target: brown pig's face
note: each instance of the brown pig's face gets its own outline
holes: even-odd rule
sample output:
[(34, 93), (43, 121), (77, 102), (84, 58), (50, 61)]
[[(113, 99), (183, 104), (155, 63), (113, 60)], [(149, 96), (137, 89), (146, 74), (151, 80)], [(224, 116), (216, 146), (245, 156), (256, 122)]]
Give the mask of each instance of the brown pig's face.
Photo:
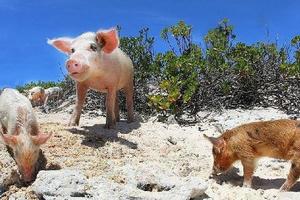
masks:
[(234, 161), (232, 157), (232, 155), (229, 149), (228, 148), (227, 142), (222, 138), (218, 138), (208, 137), (205, 135), (206, 138), (213, 144), (212, 153), (214, 158), (213, 173), (214, 174), (216, 174), (224, 172), (230, 169)]
[(214, 159), (213, 173), (216, 174), (227, 171), (228, 170), (231, 168), (233, 162), (232, 161), (232, 157), (231, 159), (230, 153), (227, 148), (226, 143), (222, 144), (216, 145), (214, 145), (212, 150)]

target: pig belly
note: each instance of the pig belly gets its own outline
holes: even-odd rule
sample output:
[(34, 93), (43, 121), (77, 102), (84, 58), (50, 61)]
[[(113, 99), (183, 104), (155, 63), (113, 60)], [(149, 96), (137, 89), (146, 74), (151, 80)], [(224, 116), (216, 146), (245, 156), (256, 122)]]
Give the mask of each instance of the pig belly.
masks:
[(268, 157), (278, 159), (286, 159), (285, 151), (282, 150), (273, 146), (269, 145), (262, 145), (258, 147), (257, 147), (256, 151), (258, 154), (258, 156), (263, 157)]
[(119, 90), (123, 88), (125, 84), (126, 83), (121, 82), (117, 83), (117, 81), (109, 80), (108, 80), (104, 78), (96, 78), (98, 79), (93, 79), (88, 81), (85, 83), (89, 88), (103, 93), (107, 93), (109, 87), (112, 87), (117, 84), (118, 85), (117, 88)]

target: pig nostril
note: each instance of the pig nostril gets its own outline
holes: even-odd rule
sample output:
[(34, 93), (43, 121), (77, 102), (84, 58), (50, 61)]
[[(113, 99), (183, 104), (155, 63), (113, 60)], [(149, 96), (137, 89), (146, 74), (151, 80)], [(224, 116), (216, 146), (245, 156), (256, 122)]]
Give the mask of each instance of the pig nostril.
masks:
[(76, 63), (73, 65), (76, 67), (78, 67), (78, 64)]

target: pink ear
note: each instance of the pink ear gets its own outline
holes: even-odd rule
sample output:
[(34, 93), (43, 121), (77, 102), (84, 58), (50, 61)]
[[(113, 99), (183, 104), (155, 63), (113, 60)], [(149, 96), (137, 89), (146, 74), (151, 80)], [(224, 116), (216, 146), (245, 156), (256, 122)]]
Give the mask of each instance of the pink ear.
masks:
[(117, 30), (115, 29), (109, 29), (111, 30), (106, 30), (98, 31), (96, 35), (97, 41), (97, 42), (102, 44), (103, 48), (101, 49), (106, 53), (110, 53), (115, 49), (117, 48), (119, 44), (119, 40)]
[(39, 134), (35, 136), (31, 136), (33, 143), (38, 144), (36, 145), (41, 145), (43, 144), (51, 137), (52, 133), (39, 133)]
[(1, 134), (2, 137), (4, 142), (6, 142), (4, 143), (12, 147), (17, 145), (18, 141), (18, 139), (16, 135)]
[(53, 46), (60, 51), (64, 53), (71, 53), (71, 44), (73, 40), (74, 39), (68, 38), (56, 38), (58, 39), (54, 39), (50, 40), (48, 39), (47, 43)]
[(216, 147), (220, 149), (220, 151), (221, 151), (225, 148), (227, 144), (225, 140), (223, 139), (225, 138), (222, 138), (218, 139), (215, 145)]

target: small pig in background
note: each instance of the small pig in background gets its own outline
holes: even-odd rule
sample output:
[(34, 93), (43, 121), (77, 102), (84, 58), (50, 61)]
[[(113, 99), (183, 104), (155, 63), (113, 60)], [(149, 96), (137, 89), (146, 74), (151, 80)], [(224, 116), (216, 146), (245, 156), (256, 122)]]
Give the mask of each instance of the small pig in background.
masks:
[(0, 96), (0, 138), (6, 145), (12, 149), (13, 155), (23, 180), (26, 182), (30, 182), (35, 178), (36, 172), (36, 167), (40, 152), (40, 145), (44, 144), (50, 137), (52, 135), (49, 133), (40, 133), (37, 121), (30, 102), (26, 97), (22, 95), (16, 90), (7, 88), (8, 89), (4, 89)]
[(52, 87), (45, 89), (45, 95), (44, 106), (46, 106), (48, 101), (53, 99), (55, 100), (57, 100), (61, 97), (62, 93), (62, 88), (55, 86), (57, 87)]
[(38, 86), (31, 88), (28, 92), (28, 98), (31, 102), (33, 106), (42, 105), (45, 107), (47, 104), (49, 100), (57, 100), (61, 97), (62, 93), (62, 88), (55, 86), (57, 87), (52, 87), (45, 89), (43, 87)]
[(253, 174), (255, 169), (255, 160), (261, 157), (268, 157), (287, 160), (291, 160), (291, 168), (287, 179), (281, 187), (281, 191), (288, 191), (297, 181), (300, 175), (300, 121), (294, 120), (277, 120), (271, 121), (255, 122), (239, 126), (233, 129), (225, 131), (219, 138), (209, 137), (204, 134), (204, 137), (208, 139), (213, 145), (212, 151), (214, 156), (213, 175), (229, 170), (234, 162), (240, 160), (242, 164), (244, 173), (244, 181), (243, 185), (247, 187), (251, 187)]
[(45, 98), (45, 92), (44, 88), (40, 87), (41, 86), (38, 86), (34, 87), (29, 90), (28, 91), (28, 98), (34, 107), (35, 106), (40, 106), (44, 104)]
[(48, 113), (49, 109), (49, 107), (47, 106), (50, 101), (53, 101), (58, 103), (60, 99), (60, 98), (62, 95), (62, 88), (58, 87), (51, 87), (46, 89), (45, 90), (45, 97), (43, 107), (45, 112)]
[(76, 81), (76, 92), (77, 96), (76, 103), (69, 125), (79, 125), (80, 116), (83, 105), (88, 89), (93, 89), (107, 94), (106, 99), (106, 111), (107, 115), (105, 128), (115, 128), (116, 122), (120, 120), (119, 113), (119, 104), (117, 96), (118, 91), (121, 89), (125, 90), (128, 122), (133, 122), (133, 66), (130, 59), (119, 47), (119, 41), (118, 34), (116, 29), (110, 29), (108, 30), (101, 30), (96, 33), (90, 32), (85, 33), (75, 38), (69, 38), (65, 37), (49, 40), (48, 43), (56, 48), (60, 51), (69, 55), (69, 59), (66, 62), (66, 67), (70, 77)]

